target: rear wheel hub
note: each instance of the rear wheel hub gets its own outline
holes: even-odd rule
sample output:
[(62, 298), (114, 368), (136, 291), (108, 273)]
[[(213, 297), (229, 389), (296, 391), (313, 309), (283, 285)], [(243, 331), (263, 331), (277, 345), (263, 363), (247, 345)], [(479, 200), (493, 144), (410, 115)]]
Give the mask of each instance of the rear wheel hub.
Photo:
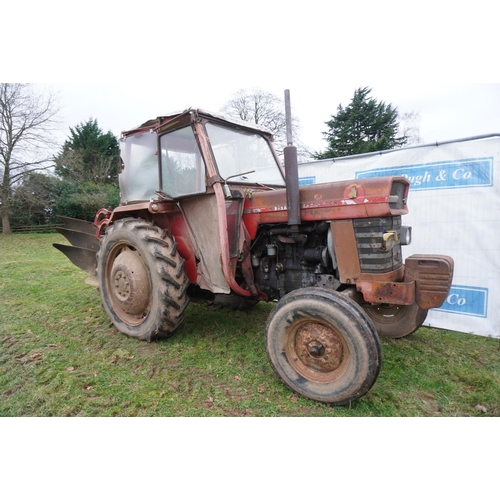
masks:
[(144, 312), (147, 308), (151, 298), (151, 287), (148, 272), (138, 251), (127, 249), (121, 252), (114, 261), (111, 271), (110, 280), (111, 289), (121, 308), (125, 313), (133, 315), (138, 315)]

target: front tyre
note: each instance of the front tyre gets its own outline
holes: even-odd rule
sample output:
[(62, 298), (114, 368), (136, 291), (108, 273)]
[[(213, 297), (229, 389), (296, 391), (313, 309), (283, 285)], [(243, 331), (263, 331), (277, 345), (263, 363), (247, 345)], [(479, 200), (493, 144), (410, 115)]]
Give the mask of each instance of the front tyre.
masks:
[(97, 277), (104, 308), (117, 330), (126, 335), (141, 340), (150, 340), (171, 335), (184, 319), (184, 313), (189, 301), (186, 292), (189, 283), (184, 271), (184, 259), (178, 254), (176, 242), (167, 235), (165, 231), (141, 219), (127, 218), (109, 226), (102, 240), (97, 257)]
[(294, 392), (313, 400), (336, 405), (346, 405), (364, 395), (375, 383), (381, 367), (381, 351), (379, 339), (372, 323), (358, 304), (334, 291), (316, 288), (306, 288), (291, 292), (278, 302), (268, 318), (265, 335), (266, 351), (270, 362), (279, 379)]

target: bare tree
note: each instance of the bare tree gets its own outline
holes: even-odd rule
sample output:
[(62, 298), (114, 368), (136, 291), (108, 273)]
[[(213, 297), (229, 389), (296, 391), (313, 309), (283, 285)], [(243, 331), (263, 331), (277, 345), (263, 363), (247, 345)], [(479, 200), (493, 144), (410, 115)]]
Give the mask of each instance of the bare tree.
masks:
[(420, 115), (418, 112), (413, 111), (409, 112), (405, 112), (398, 115), (399, 125), (399, 136), (407, 138), (406, 146), (421, 144), (423, 141), (420, 135)]
[(31, 84), (17, 83), (0, 83), (0, 213), (2, 221), (2, 234), (10, 234), (10, 203), (13, 186), (21, 180), (27, 173), (50, 168), (50, 162), (52, 158), (51, 149), (55, 146), (51, 134), (55, 129), (56, 124), (55, 117), (59, 110), (57, 99), (53, 94), (44, 95), (36, 92)]
[[(286, 135), (286, 118), (284, 101), (274, 94), (263, 90), (259, 88), (242, 89), (235, 93), (231, 99), (221, 108), (220, 112), (229, 117), (256, 124), (270, 131), (274, 136), (274, 144), (278, 155), (282, 157), (284, 148), (287, 144)], [(306, 147), (300, 143), (298, 138), (300, 133), (300, 126), (299, 121), (296, 117), (292, 117), (292, 128), (294, 144), (297, 146), (299, 157), (304, 158), (310, 158), (310, 153)]]

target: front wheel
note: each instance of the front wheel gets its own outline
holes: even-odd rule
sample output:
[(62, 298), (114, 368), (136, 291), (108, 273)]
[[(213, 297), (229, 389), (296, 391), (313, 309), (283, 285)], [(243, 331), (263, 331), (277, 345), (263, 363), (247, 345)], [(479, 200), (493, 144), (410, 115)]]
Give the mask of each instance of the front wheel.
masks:
[(265, 335), (266, 351), (270, 362), (279, 379), (294, 392), (313, 400), (336, 405), (346, 405), (364, 395), (375, 383), (381, 367), (381, 352), (380, 343), (375, 329), (371, 321), (358, 304), (334, 291), (316, 288), (306, 288), (291, 292), (278, 302), (268, 318)]

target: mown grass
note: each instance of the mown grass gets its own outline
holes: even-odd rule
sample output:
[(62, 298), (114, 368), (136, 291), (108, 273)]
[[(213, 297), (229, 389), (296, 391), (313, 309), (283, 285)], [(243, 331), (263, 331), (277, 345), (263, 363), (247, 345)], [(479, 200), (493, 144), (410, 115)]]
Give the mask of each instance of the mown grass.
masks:
[(85, 273), (77, 269), (59, 252), (51, 247), (52, 242), (64, 242), (60, 235), (0, 235), (0, 416), (255, 416), (500, 416), (500, 340), (426, 328), (403, 340), (382, 340), (383, 366), (376, 384), (366, 396), (349, 407), (331, 407), (296, 396), (277, 380), (264, 353), (263, 330), (272, 304), (258, 304), (251, 312), (234, 312), (193, 304), (188, 307), (186, 321), (172, 338), (151, 343), (138, 342), (116, 332), (102, 309), (99, 295), (95, 288), (84, 283)]

